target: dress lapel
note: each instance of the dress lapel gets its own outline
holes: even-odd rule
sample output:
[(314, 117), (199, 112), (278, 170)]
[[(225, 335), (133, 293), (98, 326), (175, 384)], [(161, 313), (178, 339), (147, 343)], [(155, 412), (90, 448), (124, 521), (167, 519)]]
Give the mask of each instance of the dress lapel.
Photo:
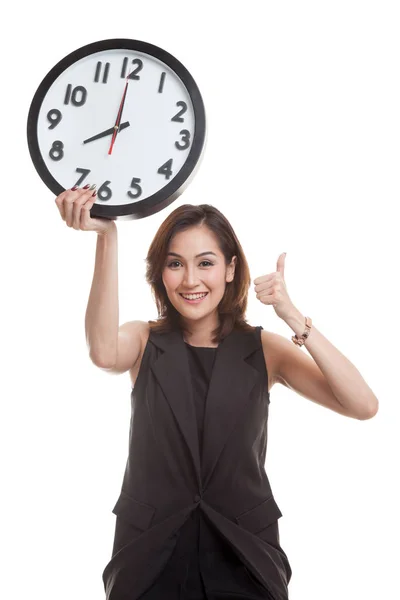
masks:
[(165, 334), (150, 333), (151, 339), (163, 352), (151, 366), (173, 412), (191, 455), (200, 489), (205, 489), (222, 451), (235, 424), (245, 409), (252, 389), (260, 377), (259, 372), (244, 360), (259, 347), (258, 337), (251, 332), (233, 331), (220, 343), (217, 350), (205, 407), (202, 456), (200, 461), (195, 408), (189, 363), (182, 332), (176, 330)]

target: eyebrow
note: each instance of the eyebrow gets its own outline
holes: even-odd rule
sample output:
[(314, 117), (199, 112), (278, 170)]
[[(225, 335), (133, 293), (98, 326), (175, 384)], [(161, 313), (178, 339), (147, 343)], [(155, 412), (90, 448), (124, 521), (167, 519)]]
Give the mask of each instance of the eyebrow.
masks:
[[(205, 251), (207, 252), (203, 252), (195, 256), (195, 258), (211, 254), (217, 257), (217, 256), (214, 252), (210, 251)], [(168, 252), (167, 256), (168, 255), (175, 256), (180, 258), (184, 258), (184, 257), (174, 252)]]

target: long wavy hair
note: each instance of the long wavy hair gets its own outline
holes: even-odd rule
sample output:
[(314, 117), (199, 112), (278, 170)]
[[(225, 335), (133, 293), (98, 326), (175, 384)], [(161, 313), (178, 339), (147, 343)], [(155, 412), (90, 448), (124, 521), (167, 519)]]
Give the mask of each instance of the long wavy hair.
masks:
[(149, 248), (146, 259), (146, 281), (150, 285), (152, 295), (156, 303), (158, 314), (157, 320), (149, 320), (150, 329), (155, 332), (162, 333), (177, 329), (184, 330), (181, 314), (175, 308), (169, 300), (162, 278), (162, 274), (171, 242), (175, 234), (196, 226), (205, 226), (215, 235), (219, 248), (225, 259), (226, 267), (230, 264), (233, 256), (237, 256), (233, 281), (226, 283), (225, 293), (218, 306), (219, 325), (212, 333), (212, 343), (219, 343), (234, 329), (245, 331), (253, 331), (254, 327), (248, 324), (245, 316), (248, 298), (248, 290), (251, 283), (249, 267), (242, 248), (231, 225), (224, 215), (214, 206), (207, 204), (196, 205), (186, 204), (175, 209), (161, 224)]

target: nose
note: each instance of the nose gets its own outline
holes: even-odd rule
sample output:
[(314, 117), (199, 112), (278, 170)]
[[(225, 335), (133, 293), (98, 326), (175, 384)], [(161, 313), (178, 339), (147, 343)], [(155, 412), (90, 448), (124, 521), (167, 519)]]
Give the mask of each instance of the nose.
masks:
[(183, 279), (184, 285), (188, 288), (189, 288), (196, 285), (197, 279), (195, 273), (195, 268), (193, 267), (188, 267), (185, 271), (184, 277)]

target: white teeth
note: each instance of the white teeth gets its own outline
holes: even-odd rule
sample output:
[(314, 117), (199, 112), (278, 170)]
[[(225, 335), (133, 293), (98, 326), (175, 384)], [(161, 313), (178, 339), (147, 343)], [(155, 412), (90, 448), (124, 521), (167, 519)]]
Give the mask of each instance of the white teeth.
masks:
[(183, 297), (190, 300), (197, 299), (201, 298), (206, 296), (208, 294), (204, 293), (206, 294), (198, 294), (200, 295), (191, 294), (187, 295), (181, 294)]

